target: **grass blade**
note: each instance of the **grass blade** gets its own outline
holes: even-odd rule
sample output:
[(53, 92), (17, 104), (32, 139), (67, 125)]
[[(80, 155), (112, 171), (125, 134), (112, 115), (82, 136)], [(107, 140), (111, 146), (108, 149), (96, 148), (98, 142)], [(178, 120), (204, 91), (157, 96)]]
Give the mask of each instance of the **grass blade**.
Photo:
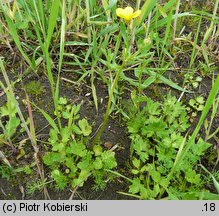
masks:
[(141, 13), (139, 18), (137, 20), (136, 18), (135, 24), (139, 25), (137, 26), (141, 26), (141, 25), (145, 20), (146, 18), (152, 10), (156, 4), (157, 2), (157, 0), (146, 0), (146, 1), (142, 7), (141, 9)]
[(60, 76), (63, 60), (64, 53), (65, 39), (66, 20), (66, 4), (65, 0), (63, 0), (62, 7), (62, 17), (61, 32), (60, 45), (59, 60), (58, 71), (58, 75), (56, 84), (55, 95), (55, 103), (57, 107), (58, 104), (59, 92), (59, 88)]
[[(183, 92), (191, 93), (193, 92), (184, 89), (172, 81), (173, 80), (168, 79), (160, 74), (157, 73), (153, 71), (143, 70), (143, 72), (150, 75), (150, 76), (154, 76), (158, 78), (159, 80), (165, 84), (166, 84), (171, 87), (175, 89)], [(138, 70), (140, 69), (135, 69)]]
[(48, 29), (46, 41), (46, 44), (47, 50), (50, 44), (54, 29), (57, 22), (57, 19), (59, 10), (60, 0), (54, 0), (50, 13), (48, 24)]
[(30, 59), (23, 49), (21, 45), (21, 43), (19, 39), (19, 38), (15, 25), (7, 15), (5, 13), (5, 18), (8, 25), (9, 31), (11, 35), (12, 36), (15, 43), (17, 47), (21, 53), (24, 58), (31, 67), (34, 68), (34, 66), (33, 61), (32, 63)]
[(51, 126), (57, 131), (59, 131), (59, 130), (55, 122), (44, 110), (40, 108), (36, 105), (32, 103), (32, 105), (38, 109), (42, 114)]

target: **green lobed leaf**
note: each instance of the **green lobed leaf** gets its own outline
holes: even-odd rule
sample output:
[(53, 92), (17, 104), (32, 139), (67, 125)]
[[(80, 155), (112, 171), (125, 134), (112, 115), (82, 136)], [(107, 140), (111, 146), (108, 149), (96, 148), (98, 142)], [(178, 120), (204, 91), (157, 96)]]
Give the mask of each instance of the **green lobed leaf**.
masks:
[(92, 130), (92, 128), (88, 123), (86, 119), (81, 119), (83, 120), (79, 120), (78, 123), (79, 126), (84, 136), (89, 136), (91, 134)]
[(43, 161), (45, 164), (49, 166), (53, 166), (53, 167), (64, 162), (64, 158), (62, 154), (61, 153), (53, 152), (50, 152), (46, 153), (43, 157)]
[(117, 163), (115, 157), (115, 153), (111, 151), (104, 151), (101, 155), (102, 160), (104, 164), (104, 168), (107, 169), (111, 169), (117, 166)]
[(84, 144), (79, 142), (78, 144), (76, 141), (73, 141), (70, 145), (70, 147), (68, 151), (69, 154), (74, 154), (78, 156), (83, 157), (85, 156), (87, 152), (86, 147)]
[(98, 170), (103, 168), (103, 163), (100, 157), (97, 157), (93, 163), (94, 169)]

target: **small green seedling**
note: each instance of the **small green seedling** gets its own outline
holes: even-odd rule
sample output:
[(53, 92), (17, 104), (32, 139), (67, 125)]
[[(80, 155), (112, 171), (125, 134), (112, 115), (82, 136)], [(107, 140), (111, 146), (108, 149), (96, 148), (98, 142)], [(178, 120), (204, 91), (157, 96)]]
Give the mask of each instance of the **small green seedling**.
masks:
[(17, 113), (16, 105), (9, 94), (7, 94), (7, 100), (6, 104), (1, 107), (0, 108), (0, 127), (4, 133), (0, 134), (0, 144), (2, 143), (7, 144), (15, 151), (16, 148), (15, 147), (14, 143), (12, 142), (18, 130), (19, 127), (21, 132), (22, 130), (22, 125)]
[(190, 86), (192, 86), (193, 90), (194, 89), (198, 88), (199, 85), (202, 80), (203, 79), (199, 76), (195, 77), (189, 73), (187, 73), (183, 76), (185, 77), (185, 82), (184, 80), (185, 84), (189, 87)]
[(187, 107), (187, 111), (192, 112), (192, 117), (196, 117), (198, 112), (202, 111), (204, 108), (204, 104), (205, 102), (204, 97), (200, 96), (198, 96), (198, 97), (194, 99), (190, 99), (189, 102), (189, 106), (191, 107)]

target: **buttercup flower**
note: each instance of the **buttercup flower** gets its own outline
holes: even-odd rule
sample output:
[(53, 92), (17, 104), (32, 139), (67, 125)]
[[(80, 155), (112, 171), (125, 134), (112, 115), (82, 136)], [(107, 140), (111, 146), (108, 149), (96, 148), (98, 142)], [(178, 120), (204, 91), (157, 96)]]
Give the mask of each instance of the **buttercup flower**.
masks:
[(141, 13), (141, 10), (137, 10), (136, 12), (132, 12), (134, 11), (132, 7), (126, 7), (125, 9), (119, 8), (116, 9), (116, 13), (118, 17), (122, 18), (126, 21), (129, 22), (134, 18), (138, 17)]

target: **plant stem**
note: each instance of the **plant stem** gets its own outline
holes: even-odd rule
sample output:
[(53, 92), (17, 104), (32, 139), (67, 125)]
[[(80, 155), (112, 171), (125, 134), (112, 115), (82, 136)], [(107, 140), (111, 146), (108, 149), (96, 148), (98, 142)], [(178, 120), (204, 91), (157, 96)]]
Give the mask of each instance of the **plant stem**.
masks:
[(91, 41), (91, 29), (92, 27), (90, 25), (90, 5), (89, 0), (86, 0), (85, 5), (86, 3), (86, 12), (87, 18), (86, 16), (87, 19), (88, 31), (87, 35), (88, 33), (88, 42), (90, 45)]
[(175, 39), (177, 24), (177, 18), (178, 20), (177, 16), (179, 12), (180, 4), (180, 0), (177, 1), (175, 16), (176, 14), (176, 18), (174, 20), (173, 29), (174, 27), (173, 40)]
[(136, 10), (139, 10), (141, 4), (141, 0), (137, 0), (136, 5)]
[(90, 150), (95, 144), (95, 143), (99, 142), (101, 134), (102, 134), (105, 128), (110, 114), (110, 110), (112, 101), (113, 95), (115, 88), (117, 85), (120, 75), (123, 70), (125, 63), (125, 61), (123, 61), (123, 63), (120, 67), (117, 73), (116, 74), (115, 79), (114, 79), (110, 90), (110, 94), (109, 97), (106, 111), (104, 117), (103, 123), (100, 128), (96, 135), (92, 141), (89, 146)]

